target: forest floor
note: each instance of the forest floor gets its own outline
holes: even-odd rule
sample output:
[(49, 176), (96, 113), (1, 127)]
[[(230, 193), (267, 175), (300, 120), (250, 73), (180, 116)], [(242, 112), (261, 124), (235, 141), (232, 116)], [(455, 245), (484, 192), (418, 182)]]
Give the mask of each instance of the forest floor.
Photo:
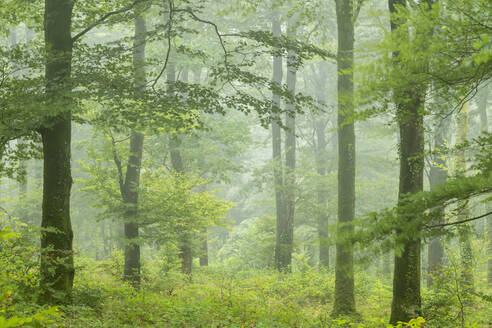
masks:
[[(352, 318), (333, 319), (330, 315), (333, 303), (334, 287), (334, 273), (322, 272), (312, 267), (288, 275), (267, 271), (232, 272), (220, 267), (197, 268), (191, 279), (176, 273), (166, 273), (154, 262), (146, 263), (143, 272), (142, 290), (138, 293), (114, 277), (121, 277), (122, 259), (100, 262), (85, 258), (78, 258), (73, 304), (58, 309), (53, 318), (44, 318), (47, 327), (178, 327), (188, 328), (197, 327), (262, 327), (266, 328), (291, 327), (392, 327), (387, 324), (391, 305), (391, 280), (380, 272), (357, 273), (355, 286), (358, 315)], [(462, 308), (463, 294), (458, 299), (452, 278), (439, 281), (438, 289), (423, 289), (424, 314), (426, 321), (425, 327), (491, 327), (492, 311), (487, 300), (479, 291), (486, 291), (485, 279), (478, 278), (475, 296), (469, 298)]]

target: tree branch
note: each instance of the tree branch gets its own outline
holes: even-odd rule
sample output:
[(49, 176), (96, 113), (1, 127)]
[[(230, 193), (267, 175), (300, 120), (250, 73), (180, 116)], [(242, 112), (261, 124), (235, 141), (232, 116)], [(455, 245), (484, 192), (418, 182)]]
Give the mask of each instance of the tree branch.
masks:
[(74, 36), (72, 38), (72, 43), (76, 42), (79, 39), (91, 30), (96, 27), (104, 23), (109, 17), (123, 13), (132, 9), (138, 4), (147, 0), (135, 0), (133, 3), (128, 6), (115, 11), (109, 12), (104, 15), (99, 19), (92, 23), (87, 27), (83, 30)]
[(490, 215), (492, 215), (492, 211), (489, 212), (482, 215), (467, 219), (453, 222), (449, 223), (445, 223), (428, 226), (427, 225), (424, 227), (428, 229), (439, 228), (453, 225), (457, 225), (480, 219), (486, 217)]
[(168, 25), (167, 38), (167, 44), (168, 48), (167, 49), (165, 61), (163, 66), (158, 75), (154, 80), (151, 86), (151, 87), (155, 92), (155, 87), (157, 83), (162, 76), (166, 69), (169, 61), (171, 51), (172, 43), (171, 36), (173, 19), (174, 7), (174, 2), (171, 0), (168, 1), (169, 5), (169, 20), (167, 24)]

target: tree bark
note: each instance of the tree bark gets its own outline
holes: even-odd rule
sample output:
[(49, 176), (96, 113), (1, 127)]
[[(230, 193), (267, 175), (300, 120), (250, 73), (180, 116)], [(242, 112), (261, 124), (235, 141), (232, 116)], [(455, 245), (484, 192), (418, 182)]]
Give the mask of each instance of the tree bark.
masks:
[[(144, 135), (134, 130), (130, 136), (130, 151), (122, 193), (123, 203), (125, 204), (124, 221), (124, 234), (126, 239), (125, 248), (124, 280), (129, 282), (136, 289), (140, 289), (141, 273), (139, 234), (138, 211), (138, 202), (140, 178), (140, 173), (143, 151)], [(146, 20), (138, 12), (135, 21), (135, 30), (133, 59), (135, 86), (138, 92), (144, 91), (146, 81), (145, 66), (146, 26)]]
[(39, 299), (40, 303), (62, 303), (70, 301), (73, 283), (74, 273), (72, 244), (73, 238), (70, 215), (70, 196), (72, 183), (71, 170), (71, 110), (72, 102), (70, 96), (71, 88), (70, 78), (71, 74), (72, 54), (71, 24), (73, 5), (73, 1), (67, 0), (45, 0), (44, 27), (45, 44), (47, 51), (45, 69), (46, 89), (48, 104), (52, 106), (49, 123), (40, 129), (43, 145), (43, 153), (44, 157), (41, 249), (40, 280), (41, 293)]
[(355, 132), (353, 120), (354, 116), (354, 89), (353, 78), (354, 52), (354, 13), (353, 2), (348, 0), (336, 0), (336, 6), (338, 37), (338, 65), (337, 69), (338, 73), (338, 226), (336, 250), (335, 285), (335, 299), (333, 311), (334, 316), (355, 313), (353, 248), (352, 244), (343, 239), (353, 232), (352, 222), (355, 214)]
[[(423, 113), (422, 109), (425, 86), (419, 85), (405, 85), (393, 89), (400, 135), (399, 147), (400, 153), (399, 193), (398, 200), (400, 206), (404, 204), (408, 195), (423, 191), (424, 147)], [(414, 317), (421, 315), (421, 295), (420, 290), (421, 268), (421, 240), (410, 237), (404, 242), (402, 254), (395, 253), (395, 257), (393, 281), (393, 296), (390, 320), (390, 324), (395, 324), (399, 321), (407, 322)], [(391, 31), (395, 34), (401, 27), (403, 21), (395, 16), (398, 5), (405, 7), (406, 0), (389, 0), (390, 19)], [(393, 69), (406, 69), (399, 63), (399, 51), (393, 51)], [(409, 213), (405, 219), (410, 221), (415, 218)], [(402, 233), (400, 230), (395, 233)]]

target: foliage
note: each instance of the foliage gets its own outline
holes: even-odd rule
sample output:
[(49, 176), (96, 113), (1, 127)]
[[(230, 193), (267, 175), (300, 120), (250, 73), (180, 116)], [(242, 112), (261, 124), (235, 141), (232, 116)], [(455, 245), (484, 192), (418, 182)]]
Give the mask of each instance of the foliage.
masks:
[[(171, 243), (177, 244), (183, 236), (196, 234), (205, 228), (215, 225), (223, 225), (223, 219), (233, 204), (224, 200), (218, 199), (214, 190), (204, 190), (208, 181), (196, 175), (179, 173), (162, 168), (151, 168), (151, 161), (144, 161), (139, 189), (138, 222), (142, 228), (144, 241), (152, 244), (165, 245)], [(118, 179), (119, 174), (118, 169), (113, 162), (115, 156), (119, 158), (127, 158), (128, 140), (116, 143), (113, 137), (103, 136), (91, 146), (87, 148), (89, 161), (81, 162), (81, 171), (87, 175), (79, 180), (84, 186), (81, 190), (89, 196), (94, 207), (100, 210), (99, 219), (111, 219), (121, 223), (126, 206), (122, 201), (121, 193)], [(127, 165), (123, 161), (122, 168)]]
[(0, 222), (0, 266), (2, 270), (0, 274), (0, 328), (15, 327), (37, 327), (51, 323), (56, 318), (60, 316), (56, 307), (42, 308), (32, 304), (33, 298), (36, 294), (36, 290), (37, 280), (37, 258), (32, 255), (37, 254), (34, 245), (28, 236), (33, 236), (29, 232), (27, 225), (22, 223), (12, 218), (6, 218), (2, 214)]
[[(73, 304), (61, 307), (56, 313), (54, 309), (32, 318), (45, 320), (39, 324), (47, 324), (51, 327), (115, 327), (251, 327), (276, 327), (280, 328), (297, 327), (334, 327), (387, 328), (388, 308), (391, 298), (390, 280), (380, 280), (377, 276), (360, 271), (356, 275), (356, 295), (360, 311), (360, 316), (334, 319), (329, 316), (333, 302), (333, 273), (311, 268), (288, 275), (266, 270), (235, 271), (226, 266), (215, 266), (195, 272), (192, 280), (176, 272), (159, 275), (159, 257), (144, 262), (144, 274), (142, 290), (137, 293), (117, 278), (122, 275), (115, 271), (114, 261), (121, 261), (118, 256), (107, 261), (98, 261), (82, 256), (76, 256), (76, 266), (79, 273), (75, 282)], [(425, 314), (425, 327), (460, 327), (460, 322), (454, 315), (459, 308), (458, 303), (448, 303), (447, 312), (449, 316), (447, 321), (436, 320), (435, 307), (428, 308)], [(433, 289), (425, 295), (427, 303), (438, 305), (439, 300), (450, 299), (445, 295), (436, 295)], [(478, 327), (487, 319), (478, 315), (468, 316), (468, 327)], [(18, 315), (31, 311), (31, 307), (9, 307), (9, 316)], [(394, 327), (423, 327), (424, 318), (417, 318), (406, 324), (402, 323)], [(487, 313), (487, 303), (477, 298), (472, 306), (482, 308), (482, 315)], [(18, 296), (13, 293), (10, 297), (18, 302)], [(48, 313), (55, 313), (54, 318)], [(444, 288), (440, 293), (448, 291)]]
[[(473, 160), (466, 176), (461, 172), (454, 176), (450, 176), (445, 184), (438, 186), (435, 190), (421, 192), (408, 196), (404, 204), (390, 209), (369, 213), (367, 217), (359, 221), (360, 228), (356, 236), (347, 236), (363, 244), (369, 240), (380, 240), (385, 247), (394, 247), (397, 253), (401, 251), (403, 242), (407, 240), (444, 234), (450, 234), (450, 230), (466, 222), (461, 222), (456, 219), (460, 211), (459, 202), (485, 196), (484, 202), (490, 201), (490, 197), (492, 182), (492, 146), (492, 134), (485, 133), (465, 146), (474, 153)], [(447, 223), (432, 225), (444, 210), (448, 210), (451, 220)], [(458, 145), (455, 150), (463, 149), (464, 145)], [(397, 234), (392, 234), (397, 229), (403, 233)], [(416, 218), (408, 221), (409, 216)], [(474, 218), (465, 218), (473, 222)], [(479, 220), (484, 215), (475, 217)]]

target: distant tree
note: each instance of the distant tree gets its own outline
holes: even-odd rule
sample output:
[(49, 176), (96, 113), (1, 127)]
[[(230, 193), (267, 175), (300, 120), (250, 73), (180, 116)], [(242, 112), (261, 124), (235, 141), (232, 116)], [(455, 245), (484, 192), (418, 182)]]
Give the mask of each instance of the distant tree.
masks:
[[(144, 134), (136, 130), (132, 130), (130, 136), (129, 157), (124, 180), (121, 167), (121, 163), (116, 162), (119, 171), (121, 195), (125, 209), (123, 217), (124, 221), (125, 247), (124, 279), (128, 281), (137, 289), (140, 287), (140, 271), (141, 266), (140, 259), (139, 230), (138, 215), (138, 195), (142, 157), (143, 153)], [(145, 67), (146, 27), (146, 22), (142, 15), (144, 14), (137, 11), (135, 19), (135, 33), (133, 45), (133, 55), (134, 77), (135, 90), (141, 94), (145, 93), (146, 78)]]
[[(459, 239), (462, 267), (462, 275), (463, 285), (465, 286), (466, 292), (470, 292), (473, 288), (473, 253), (471, 244), (472, 232), (472, 227), (469, 223), (465, 223), (459, 226)], [(468, 140), (468, 102), (465, 102), (458, 116), (458, 133), (457, 138), (458, 144), (465, 144)], [(465, 148), (463, 146), (458, 152), (456, 160), (456, 175), (464, 175), (467, 170), (466, 165), (467, 165)], [(458, 203), (458, 220), (462, 221), (467, 219), (470, 213), (468, 200), (464, 200)]]
[[(440, 118), (433, 131), (434, 137), (433, 153), (431, 159), (429, 178), (430, 190), (434, 191), (445, 183), (447, 178), (447, 169), (446, 152), (447, 144), (446, 131), (449, 125), (449, 120)], [(433, 282), (433, 275), (439, 274), (442, 268), (444, 257), (444, 249), (442, 243), (443, 241), (438, 235), (430, 239), (428, 247), (428, 270), (429, 276), (427, 280), (429, 288)], [(440, 224), (444, 222), (444, 209), (439, 216), (435, 223)]]

